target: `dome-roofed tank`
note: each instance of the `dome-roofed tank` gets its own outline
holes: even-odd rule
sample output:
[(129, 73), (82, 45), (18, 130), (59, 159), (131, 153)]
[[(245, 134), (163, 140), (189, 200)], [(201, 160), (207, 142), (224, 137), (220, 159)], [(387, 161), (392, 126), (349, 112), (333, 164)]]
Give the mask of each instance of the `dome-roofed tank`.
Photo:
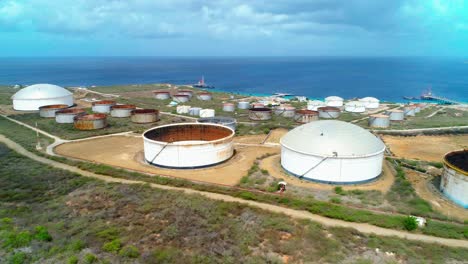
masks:
[(71, 92), (62, 87), (56, 85), (48, 84), (35, 84), (22, 89), (15, 93), (12, 97), (13, 103), (13, 107), (15, 110), (28, 111), (34, 111), (39, 110), (39, 107), (47, 105), (62, 105), (73, 106), (73, 96)]

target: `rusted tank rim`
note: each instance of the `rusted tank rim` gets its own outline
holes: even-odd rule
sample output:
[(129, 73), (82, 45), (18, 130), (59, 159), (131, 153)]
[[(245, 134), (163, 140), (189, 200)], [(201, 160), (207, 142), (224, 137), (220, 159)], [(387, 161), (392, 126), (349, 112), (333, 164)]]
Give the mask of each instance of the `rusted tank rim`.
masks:
[(63, 104), (55, 104), (53, 105), (47, 105), (39, 107), (39, 110), (48, 109), (62, 109), (67, 108), (70, 106)]
[(199, 142), (195, 143), (191, 143), (190, 146), (198, 146), (210, 144), (214, 144), (229, 140), (230, 140), (234, 137), (235, 133), (235, 131), (225, 126), (217, 124), (205, 123), (179, 123), (177, 124), (172, 124), (160, 126), (153, 128), (150, 129), (143, 132), (143, 137), (147, 140), (154, 143), (166, 145), (167, 144), (172, 145), (189, 146), (186, 144), (182, 144), (177, 142), (177, 141), (169, 143), (164, 141), (160, 141), (152, 139), (147, 136), (149, 132), (150, 132), (168, 127), (195, 126), (209, 126), (219, 128), (223, 130), (229, 131), (229, 135), (225, 137), (214, 140), (208, 141)]
[(191, 97), (189, 95), (183, 94), (177, 94), (173, 95), (173, 97)]
[(136, 109), (136, 106), (135, 105), (127, 104), (124, 104), (120, 105), (114, 105), (110, 108), (113, 109)]
[(178, 90), (178, 93), (189, 93), (193, 94), (194, 92), (191, 90)]
[(207, 92), (202, 92), (198, 93), (198, 95), (213, 95), (211, 93)]
[(56, 112), (56, 115), (74, 115), (78, 114), (85, 113), (85, 110), (80, 108), (76, 108), (72, 109), (66, 109), (60, 110)]
[(249, 111), (258, 112), (271, 112), (272, 110), (272, 109), (264, 107), (260, 108), (250, 108)]
[(115, 101), (111, 100), (100, 100), (102, 101), (93, 102), (92, 105), (115, 105), (116, 103)]
[(340, 112), (342, 111), (338, 108), (336, 107), (326, 106), (324, 107), (320, 107), (316, 110), (320, 111), (335, 112)]
[(168, 91), (153, 91), (153, 94), (170, 94), (170, 92)]
[(75, 121), (90, 121), (106, 119), (107, 117), (107, 115), (106, 114), (96, 113), (95, 114), (81, 115), (79, 115), (75, 117)]
[(280, 106), (275, 108), (278, 110), (291, 111), (296, 110), (296, 108), (291, 106)]
[(132, 115), (143, 114), (159, 114), (159, 110), (153, 109), (136, 109), (131, 112)]
[(444, 156), (444, 160), (443, 161), (446, 166), (466, 176), (468, 176), (468, 170), (465, 168), (460, 167), (460, 164), (454, 164), (452, 158), (461, 155), (459, 156), (463, 156), (468, 157), (468, 151), (467, 149), (463, 149), (465, 150), (453, 151), (448, 153)]
[(232, 103), (224, 103), (223, 106), (236, 106)]
[(374, 115), (370, 115), (370, 117), (375, 118), (383, 118), (387, 119), (390, 117), (388, 115), (378, 114), (372, 114)]
[(314, 116), (319, 115), (319, 112), (317, 111), (302, 109), (301, 110), (297, 110), (296, 113), (302, 115), (310, 116)]

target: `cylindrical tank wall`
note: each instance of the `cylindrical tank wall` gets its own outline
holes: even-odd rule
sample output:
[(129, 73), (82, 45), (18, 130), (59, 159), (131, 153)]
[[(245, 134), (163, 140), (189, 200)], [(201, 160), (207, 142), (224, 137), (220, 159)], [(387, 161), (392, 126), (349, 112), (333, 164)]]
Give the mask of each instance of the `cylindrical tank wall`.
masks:
[(217, 124), (229, 127), (230, 128), (233, 130), (236, 130), (236, 119), (228, 117), (215, 117), (211, 118), (199, 118), (197, 121), (197, 123), (204, 123)]
[(145, 123), (153, 123), (158, 121), (159, 119), (159, 111), (154, 109), (137, 109), (132, 111), (131, 116), (131, 121), (134, 123), (144, 124)]
[(79, 115), (85, 115), (86, 113), (84, 109), (76, 108), (74, 109), (66, 109), (58, 111), (55, 114), (55, 119), (57, 123), (67, 123), (71, 124), (74, 123), (74, 118)]
[(249, 109), (249, 119), (252, 120), (257, 121), (261, 121), (270, 120), (272, 117), (272, 110), (269, 108), (253, 108)]
[(136, 109), (136, 106), (134, 105), (115, 105), (111, 107), (111, 110), (110, 114), (112, 117), (121, 118), (130, 117), (132, 112), (132, 111)]
[(190, 98), (190, 96), (183, 94), (177, 94), (173, 96), (173, 100), (180, 103), (188, 102)]
[(203, 109), (201, 110), (200, 111), (200, 117), (214, 117), (215, 115), (215, 110), (213, 109)]
[(310, 122), (319, 120), (319, 114), (317, 111), (307, 110), (297, 110), (295, 114), (294, 119), (296, 122), (305, 124)]
[(449, 153), (445, 156), (444, 161), (444, 171), (441, 179), (440, 188), (441, 192), (451, 200), (464, 208), (468, 208), (468, 150), (462, 150)]
[(203, 109), (199, 107), (192, 107), (189, 109), (189, 113), (188, 114), (192, 116), (200, 116), (200, 111)]
[(105, 100), (106, 101), (102, 101), (94, 102), (92, 106), (92, 111), (96, 113), (110, 113), (111, 109), (111, 107), (115, 105), (116, 103), (115, 101)]
[(92, 115), (88, 115), (76, 116), (74, 119), (74, 126), (76, 129), (83, 130), (92, 130), (101, 129), (107, 126), (107, 116), (104, 114), (90, 114)]
[(153, 92), (154, 96), (155, 99), (162, 100), (166, 100), (170, 98), (171, 96), (169, 92), (165, 91), (164, 92), (162, 91), (157, 91)]
[(250, 103), (248, 102), (247, 102), (242, 101), (238, 102), (238, 108), (241, 109), (249, 109), (250, 107)]
[(389, 115), (389, 120), (392, 121), (400, 121), (404, 120), (404, 112), (401, 110), (390, 110), (385, 113), (388, 115)]
[(224, 103), (223, 106), (223, 111), (226, 112), (234, 112), (235, 110), (235, 105), (232, 103)]
[(55, 117), (57, 111), (59, 111), (68, 108), (68, 105), (63, 104), (59, 104), (57, 105), (48, 105), (39, 107), (39, 113), (40, 117), (48, 118), (52, 118)]
[(295, 107), (287, 106), (278, 106), (280, 107), (276, 107), (274, 111), (275, 115), (282, 116), (288, 118), (292, 118), (294, 117), (296, 112), (296, 108)]
[(335, 107), (319, 107), (318, 110), (320, 119), (321, 118), (331, 119), (338, 118), (340, 115), (340, 109)]
[(385, 115), (370, 115), (369, 118), (368, 123), (370, 127), (383, 128), (388, 128), (390, 125), (390, 121), (389, 116)]
[(404, 115), (407, 116), (415, 116), (415, 107), (413, 106), (405, 106), (404, 109)]
[(213, 100), (212, 99), (212, 94), (210, 93), (200, 93), (198, 96), (199, 99), (205, 101)]

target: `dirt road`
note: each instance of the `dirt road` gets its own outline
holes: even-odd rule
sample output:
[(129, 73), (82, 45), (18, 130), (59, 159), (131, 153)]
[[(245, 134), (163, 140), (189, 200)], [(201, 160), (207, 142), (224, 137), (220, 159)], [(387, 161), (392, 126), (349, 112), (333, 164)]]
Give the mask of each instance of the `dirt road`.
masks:
[[(438, 243), (446, 246), (468, 248), (468, 240), (462, 240), (434, 237), (426, 235), (416, 234), (395, 230), (382, 228), (367, 224), (359, 223), (347, 222), (340, 220), (327, 218), (304, 211), (291, 209), (269, 204), (245, 200), (226, 195), (200, 191), (186, 188), (181, 188), (155, 184), (148, 184), (153, 188), (177, 191), (181, 191), (188, 194), (196, 194), (201, 195), (210, 199), (231, 202), (235, 202), (259, 208), (276, 213), (281, 213), (293, 218), (304, 219), (308, 219), (319, 223), (325, 226), (352, 228), (360, 232), (368, 234), (375, 234), (383, 236), (394, 236), (405, 239), (429, 243)], [(113, 177), (101, 175), (82, 170), (72, 166), (64, 164), (38, 156), (28, 151), (18, 144), (8, 139), (0, 134), (0, 142), (4, 143), (10, 148), (14, 150), (20, 154), (39, 162), (49, 165), (53, 167), (66, 170), (83, 175), (83, 176), (98, 179), (107, 182), (129, 184), (147, 184), (147, 182), (113, 178)]]

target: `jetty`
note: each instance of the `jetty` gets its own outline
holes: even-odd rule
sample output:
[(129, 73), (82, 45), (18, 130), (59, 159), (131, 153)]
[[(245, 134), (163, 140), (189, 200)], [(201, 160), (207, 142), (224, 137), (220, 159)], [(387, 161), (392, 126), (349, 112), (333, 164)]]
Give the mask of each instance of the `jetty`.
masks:
[(462, 104), (464, 103), (460, 102), (443, 97), (441, 97), (433, 95), (426, 95), (425, 94), (424, 99), (429, 100), (437, 101), (444, 104)]

